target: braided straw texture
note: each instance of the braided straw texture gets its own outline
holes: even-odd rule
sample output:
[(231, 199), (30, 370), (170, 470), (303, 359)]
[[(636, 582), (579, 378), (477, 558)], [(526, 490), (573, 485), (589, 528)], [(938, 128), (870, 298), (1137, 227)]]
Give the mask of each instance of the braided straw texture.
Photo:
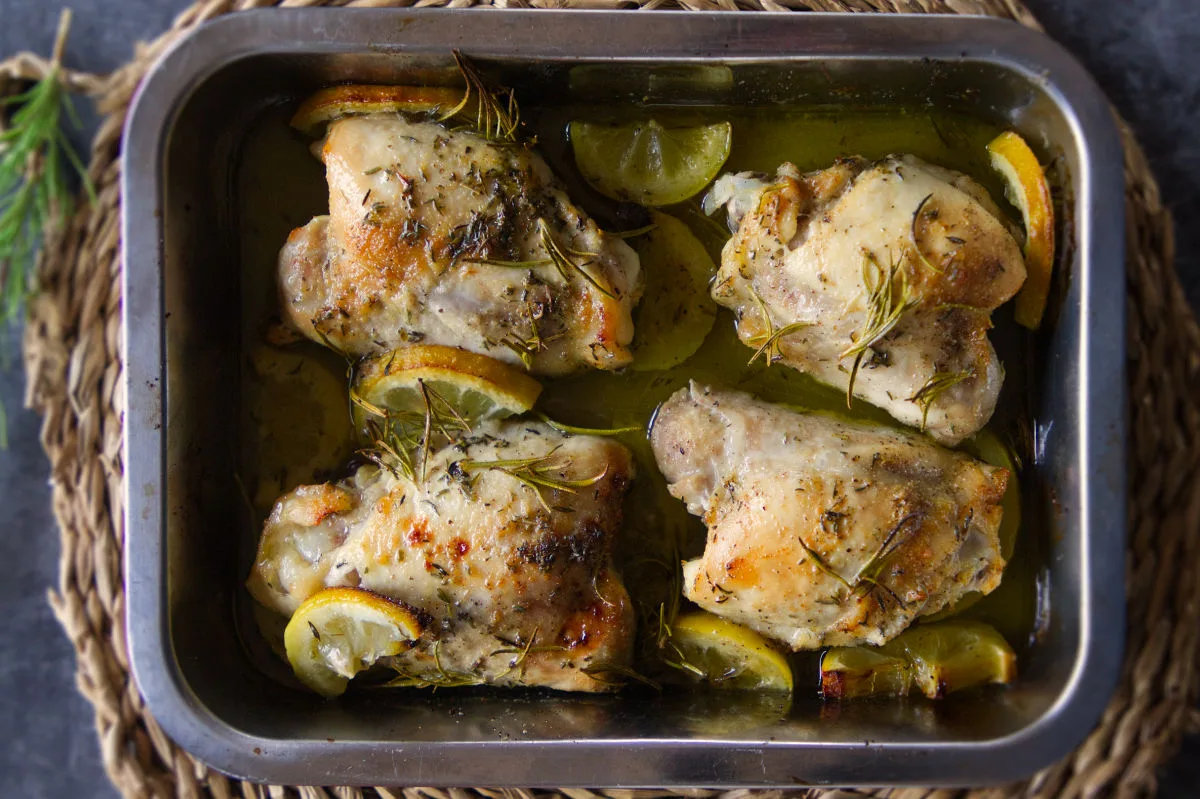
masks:
[[(39, 266), (41, 290), (29, 304), (24, 346), (29, 404), (43, 415), (42, 441), (52, 463), (53, 507), (61, 532), (62, 554), (58, 588), (48, 599), (76, 650), (78, 688), (92, 702), (104, 764), (113, 782), (125, 796), (246, 797), (464, 799), (548, 796), (563, 799), (656, 799), (669, 793), (644, 791), (333, 788), (263, 786), (232, 780), (199, 764), (172, 743), (146, 711), (129, 672), (124, 621), (121, 426), (123, 410), (120, 313), (119, 182), (122, 125), (136, 85), (159, 54), (194, 27), (215, 16), (258, 7), (320, 5), (366, 7), (415, 5), (409, 0), (202, 0), (183, 13), (166, 34), (138, 48), (133, 61), (110, 76), (65, 75), (72, 88), (92, 95), (105, 118), (91, 148), (90, 173), (99, 197), (48, 238)], [(1128, 335), (1131, 420), (1128, 591), (1128, 646), (1122, 681), (1099, 726), (1073, 755), (1023, 783), (985, 790), (879, 789), (865, 792), (800, 789), (788, 792), (801, 799), (871, 796), (892, 799), (994, 799), (1146, 795), (1155, 791), (1155, 770), (1176, 750), (1183, 731), (1200, 729), (1200, 715), (1192, 708), (1200, 681), (1197, 664), (1200, 611), (1200, 333), (1173, 270), (1172, 224), (1140, 148), (1123, 126), (1127, 211)], [(685, 8), (691, 10), (788, 10), (989, 14), (1039, 26), (1016, 0), (495, 0), (496, 7)], [(45, 62), (24, 53), (0, 64), (0, 96), (47, 71)], [(696, 799), (740, 799), (755, 792), (683, 791)], [(416, 0), (415, 6), (471, 6), (476, 0)]]

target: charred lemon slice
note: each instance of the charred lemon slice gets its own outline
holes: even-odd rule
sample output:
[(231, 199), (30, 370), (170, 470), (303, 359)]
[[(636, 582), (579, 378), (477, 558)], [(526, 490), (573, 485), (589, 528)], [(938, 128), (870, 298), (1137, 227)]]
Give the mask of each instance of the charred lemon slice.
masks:
[(820, 662), (821, 694), (826, 699), (850, 699), (874, 696), (907, 696), (911, 688), (913, 675), (911, 666), (904, 657), (885, 653), (877, 649), (865, 647), (832, 647), (823, 654)]
[(725, 122), (702, 126), (667, 128), (653, 119), (630, 124), (614, 125), (575, 121), (569, 125), (569, 134), (576, 162), (584, 178), (597, 190), (610, 198), (652, 206), (662, 206), (681, 202), (698, 193), (711, 182), (728, 157), (731, 145), (731, 124)]
[(443, 87), (362, 85), (343, 85), (320, 90), (304, 101), (291, 120), (291, 125), (307, 135), (319, 136), (327, 122), (347, 116), (389, 112), (424, 113), (455, 108), (463, 99), (463, 90)]
[(673, 663), (682, 673), (713, 686), (731, 689), (777, 691), (791, 693), (793, 686), (793, 676), (786, 658), (757, 633), (708, 613), (699, 612), (680, 616), (672, 626), (669, 642), (669, 660), (678, 655), (678, 661)]
[(310, 688), (325, 697), (334, 697), (343, 693), (350, 679), (382, 658), (396, 655), (406, 650), (421, 633), (420, 623), (409, 609), (389, 599), (369, 591), (353, 588), (331, 588), (316, 593), (298, 608), (284, 631), (284, 642), (288, 660), (297, 677)]
[(427, 400), (448, 405), (469, 424), (521, 414), (531, 410), (541, 391), (540, 383), (512, 366), (492, 358), (452, 347), (436, 345), (414, 345), (371, 358), (361, 363), (356, 370), (353, 389), (360, 406), (393, 414), (426, 414)]
[(1016, 297), (1015, 319), (1022, 325), (1035, 330), (1041, 322), (1048, 296), (1055, 249), (1054, 216), (1051, 194), (1043, 171), (1035, 155), (1025, 140), (1014, 132), (1008, 131), (999, 135), (987, 145), (992, 166), (1003, 176), (1006, 184), (1006, 196), (1021, 213), (1026, 233), (1024, 252), (1027, 274), (1025, 284)]
[(631, 241), (639, 255), (645, 282), (643, 297), (637, 313), (633, 343), (634, 360), (630, 368), (640, 371), (668, 369), (681, 363), (697, 351), (712, 327), (718, 310), (707, 289), (716, 268), (705, 247), (683, 222), (667, 214), (652, 211), (653, 230)]

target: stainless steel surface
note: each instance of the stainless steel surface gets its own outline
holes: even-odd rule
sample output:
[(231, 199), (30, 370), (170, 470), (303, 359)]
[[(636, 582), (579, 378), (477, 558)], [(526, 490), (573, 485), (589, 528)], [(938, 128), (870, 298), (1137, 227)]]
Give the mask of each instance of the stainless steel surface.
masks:
[[(621, 785), (971, 784), (1015, 779), (1066, 753), (1096, 721), (1115, 683), (1121, 656), (1124, 512), (1124, 356), (1121, 155), (1107, 105), (1083, 70), (1050, 40), (1008, 23), (973, 18), (671, 13), (305, 10), (231, 15), (205, 27), (168, 54), (143, 86), (127, 127), (124, 191), (128, 627), (134, 672), (154, 716), (182, 746), (222, 770), (256, 779), (298, 784)], [(1063, 162), (1070, 183), (1068, 279), (1057, 314), (1036, 338), (1030, 386), (1038, 454), (1028, 482), (1033, 503), (1053, 520), (1050, 553), (1052, 624), (1025, 660), (1021, 682), (1003, 693), (946, 701), (828, 706), (801, 698), (784, 720), (767, 701), (733, 697), (564, 697), (480, 692), (394, 695), (326, 704), (264, 676), (238, 638), (233, 612), (246, 563), (238, 541), (244, 511), (233, 478), (236, 420), (238, 264), (232, 218), (232, 176), (240, 136), (262, 106), (336, 80), (396, 82), (448, 65), (452, 48), (461, 48), (553, 101), (571, 98), (570, 67), (581, 62), (609, 65), (617, 86), (653, 92), (658, 84), (632, 85), (667, 62), (728, 64), (732, 81), (668, 98), (675, 102), (914, 104), (955, 107), (1014, 125)]]

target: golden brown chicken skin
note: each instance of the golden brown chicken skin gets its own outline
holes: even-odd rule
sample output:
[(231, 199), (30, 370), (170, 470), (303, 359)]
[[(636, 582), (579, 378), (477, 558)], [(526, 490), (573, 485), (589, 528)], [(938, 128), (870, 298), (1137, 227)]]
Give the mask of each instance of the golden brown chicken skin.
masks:
[(493, 143), (482, 136), (392, 114), (346, 118), (332, 123), (320, 148), (329, 187), (329, 213), (292, 232), (279, 257), (279, 289), (285, 320), (301, 334), (352, 356), (369, 355), (417, 342), (455, 346), (528, 367), (537, 374), (558, 375), (589, 367), (614, 370), (631, 362), (632, 312), (641, 292), (639, 258), (622, 240), (605, 233), (572, 203), (539, 154), (521, 145)]
[(703, 518), (709, 530), (703, 555), (684, 564), (683, 595), (707, 610), (758, 631), (797, 650), (833, 645), (882, 644), (904, 630), (916, 617), (940, 611), (971, 591), (990, 592), (999, 585), (1004, 565), (998, 535), (1007, 472), (937, 446), (923, 437), (875, 426), (845, 422), (823, 415), (798, 413), (734, 391), (720, 391), (694, 384), (674, 394), (660, 409), (650, 435), (655, 457), (673, 495), (685, 501), (690, 512)]
[[(426, 678), (443, 673), (465, 674), (488, 684), (540, 686), (569, 691), (606, 691), (612, 684), (589, 676), (585, 668), (630, 664), (635, 621), (630, 599), (611, 561), (611, 542), (620, 525), (622, 502), (633, 468), (630, 454), (622, 445), (602, 438), (564, 435), (538, 422), (491, 422), (479, 426), (471, 437), (430, 456), (422, 481), (368, 465), (343, 482), (299, 487), (280, 498), (265, 526), (248, 587), (258, 602), (288, 617), (311, 595), (327, 587), (349, 586), (365, 588), (414, 608), (426, 623), (415, 647), (390, 661), (401, 674)], [(491, 462), (543, 458), (553, 477), (588, 483), (571, 491), (554, 488), (535, 489), (504, 470), (481, 465)], [(529, 647), (514, 669), (516, 651)]]
[(723, 251), (721, 267), (711, 289), (714, 300), (736, 312), (739, 337), (751, 347), (764, 348), (764, 357), (802, 371), (883, 409), (905, 424), (926, 429), (936, 440), (952, 446), (981, 429), (993, 414), (1004, 373), (987, 334), (992, 311), (1017, 293), (1026, 275), (1021, 250), (986, 191), (969, 177), (905, 155), (870, 163), (858, 158), (844, 160), (827, 169), (802, 175), (792, 164), (783, 164), (772, 179), (745, 173), (721, 177), (707, 201), (710, 210), (723, 205), (737, 229)]

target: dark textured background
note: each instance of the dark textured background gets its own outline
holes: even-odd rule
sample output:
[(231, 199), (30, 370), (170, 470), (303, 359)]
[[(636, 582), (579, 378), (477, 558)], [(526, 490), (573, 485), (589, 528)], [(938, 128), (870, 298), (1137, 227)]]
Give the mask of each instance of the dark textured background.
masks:
[[(0, 537), (0, 561), (14, 567), (0, 583), (0, 654), (0, 729), (6, 731), (0, 749), (0, 797), (113, 797), (100, 763), (90, 708), (74, 689), (72, 649), (53, 619), (44, 594), (57, 578), (57, 538), (49, 508), (48, 465), (38, 443), (38, 418), (20, 410), (24, 387), (14, 335), (3, 342), (8, 361), (0, 375), (0, 396), (10, 413), (10, 450), (0, 455), (0, 490), (8, 520)], [(1175, 216), (1179, 249), (1178, 268), (1194, 309), (1200, 304), (1200, 1), (1186, 0), (1026, 0), (1051, 32), (1085, 62), (1138, 134)], [(135, 41), (155, 37), (190, 0), (71, 0), (75, 18), (66, 60), (69, 66), (95, 72), (111, 70), (130, 58)], [(0, 58), (22, 49), (49, 54), (62, 0), (0, 0)], [(1180, 757), (1162, 774), (1161, 797), (1178, 799), (1200, 795), (1200, 740), (1191, 739)]]

